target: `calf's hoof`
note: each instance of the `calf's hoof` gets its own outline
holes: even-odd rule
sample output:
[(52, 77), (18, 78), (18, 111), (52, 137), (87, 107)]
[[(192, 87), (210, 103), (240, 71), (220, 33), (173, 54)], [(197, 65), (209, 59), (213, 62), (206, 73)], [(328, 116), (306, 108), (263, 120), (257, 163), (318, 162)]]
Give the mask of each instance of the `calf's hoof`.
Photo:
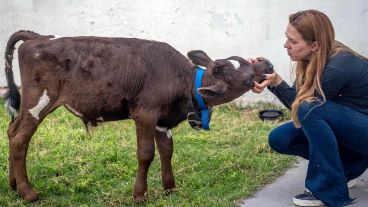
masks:
[(134, 203), (137, 204), (141, 204), (147, 201), (147, 193), (146, 191), (143, 195), (139, 195), (135, 194), (133, 195)]
[(20, 196), (25, 200), (30, 202), (34, 202), (38, 200), (38, 193), (26, 184), (18, 184), (17, 187), (17, 191)]
[(170, 189), (164, 189), (165, 193), (163, 194), (168, 195), (169, 195), (174, 192), (178, 190), (176, 188), (172, 188)]
[(32, 202), (36, 202), (38, 199), (38, 194), (34, 191), (30, 193), (29, 193), (23, 197), (26, 201)]
[(33, 189), (31, 192), (23, 193), (18, 192), (19, 195), (25, 200), (31, 202), (36, 202), (38, 199), (38, 195)]
[(175, 182), (173, 179), (169, 179), (171, 180), (167, 180), (163, 182), (164, 184), (163, 183), (164, 190), (170, 190), (175, 188), (176, 187)]

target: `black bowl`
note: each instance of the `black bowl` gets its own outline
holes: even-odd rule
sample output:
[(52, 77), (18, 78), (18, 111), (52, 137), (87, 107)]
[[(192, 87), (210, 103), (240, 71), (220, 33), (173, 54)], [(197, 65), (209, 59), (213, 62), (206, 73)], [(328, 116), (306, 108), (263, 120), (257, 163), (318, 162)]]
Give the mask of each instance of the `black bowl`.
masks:
[(259, 112), (259, 118), (264, 121), (265, 120), (275, 120), (279, 118), (283, 117), (283, 112), (279, 110), (270, 109), (268, 110), (263, 110)]

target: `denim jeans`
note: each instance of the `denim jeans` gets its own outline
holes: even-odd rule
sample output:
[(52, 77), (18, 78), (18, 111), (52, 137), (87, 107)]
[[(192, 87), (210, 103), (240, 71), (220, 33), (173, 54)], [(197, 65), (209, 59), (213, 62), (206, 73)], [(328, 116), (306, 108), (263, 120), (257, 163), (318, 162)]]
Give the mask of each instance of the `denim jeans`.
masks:
[(271, 148), (280, 153), (299, 156), (309, 160), (307, 175), (305, 181), (305, 187), (311, 191), (314, 195), (328, 206), (338, 207), (350, 204), (352, 200), (349, 196), (349, 192), (347, 186), (348, 181), (355, 178), (364, 173), (368, 166), (368, 115), (360, 113), (346, 106), (330, 101), (323, 103), (317, 101), (301, 103), (298, 112), (298, 117), (301, 124), (301, 128), (295, 128), (292, 122), (288, 122), (272, 130), (269, 136), (269, 143)]

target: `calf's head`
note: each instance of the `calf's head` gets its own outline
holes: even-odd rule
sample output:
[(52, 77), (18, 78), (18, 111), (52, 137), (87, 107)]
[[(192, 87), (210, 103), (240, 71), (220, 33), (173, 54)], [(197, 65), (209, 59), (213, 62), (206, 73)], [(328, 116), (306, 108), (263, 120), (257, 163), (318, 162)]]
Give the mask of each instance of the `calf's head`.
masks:
[(253, 88), (254, 81), (260, 82), (264, 81), (263, 74), (268, 74), (273, 72), (273, 66), (270, 61), (264, 58), (257, 58), (257, 63), (251, 63), (240, 57), (234, 56), (224, 59), (219, 59), (214, 61), (208, 57), (206, 53), (200, 50), (193, 51), (189, 51), (187, 55), (193, 64), (206, 67), (202, 82), (202, 87), (197, 90), (203, 97), (208, 107), (225, 103), (233, 100)]

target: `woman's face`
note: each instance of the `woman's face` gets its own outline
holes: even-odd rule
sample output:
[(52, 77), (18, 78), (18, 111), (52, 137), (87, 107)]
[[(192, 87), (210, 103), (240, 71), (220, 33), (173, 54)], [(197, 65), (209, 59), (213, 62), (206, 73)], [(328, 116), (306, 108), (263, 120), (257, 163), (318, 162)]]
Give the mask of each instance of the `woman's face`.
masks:
[(314, 44), (309, 44), (305, 41), (300, 33), (290, 24), (288, 24), (285, 34), (287, 39), (283, 47), (287, 49), (287, 52), (290, 57), (292, 61), (306, 60), (310, 60), (314, 48), (311, 46)]

